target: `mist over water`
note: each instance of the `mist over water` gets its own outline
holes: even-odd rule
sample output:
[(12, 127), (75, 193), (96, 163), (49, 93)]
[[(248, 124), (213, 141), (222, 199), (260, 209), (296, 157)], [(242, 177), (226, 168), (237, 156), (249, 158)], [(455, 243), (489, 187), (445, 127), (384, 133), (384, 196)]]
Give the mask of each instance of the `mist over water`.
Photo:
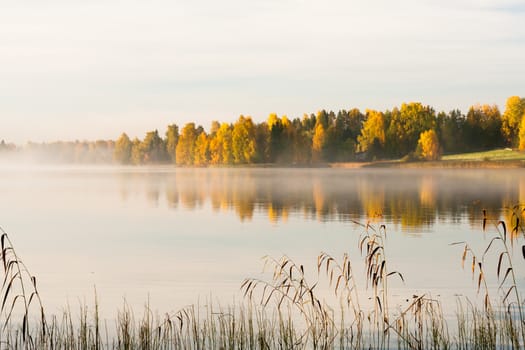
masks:
[(458, 294), (477, 297), (470, 274), (461, 269), (461, 248), (449, 246), (451, 242), (466, 241), (482, 251), (491, 235), (481, 230), (482, 210), (486, 209), (490, 219), (509, 218), (507, 208), (525, 200), (525, 173), (521, 170), (287, 169), (241, 168), (104, 167), (3, 166), (0, 172), (0, 224), (9, 234), (20, 256), (39, 281), (41, 295), (49, 311), (57, 312), (68, 303), (74, 308), (81, 301), (92, 302), (96, 288), (103, 316), (112, 315), (125, 301), (139, 311), (149, 298), (152, 309), (168, 312), (210, 297), (225, 304), (240, 299), (239, 287), (244, 277), (262, 277), (262, 256), (269, 255), (278, 258), (284, 254), (305, 265), (315, 278), (317, 255), (323, 251), (337, 257), (348, 251), (352, 261), (363, 260), (357, 244), (363, 229), (353, 222), (370, 223), (375, 227), (385, 224), (388, 232), (387, 253), (392, 268), (402, 272), (407, 283), (393, 282), (391, 286), (397, 302), (402, 303), (409, 294), (429, 292), (449, 301)]

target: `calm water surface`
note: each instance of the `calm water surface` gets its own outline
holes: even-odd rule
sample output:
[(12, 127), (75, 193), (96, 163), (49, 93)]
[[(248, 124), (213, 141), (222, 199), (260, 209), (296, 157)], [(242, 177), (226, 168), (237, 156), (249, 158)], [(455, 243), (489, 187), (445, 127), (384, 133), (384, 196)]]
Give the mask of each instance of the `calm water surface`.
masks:
[[(359, 237), (363, 230), (353, 221), (387, 226), (387, 255), (390, 267), (403, 273), (406, 283), (391, 281), (392, 293), (399, 305), (414, 294), (427, 293), (454, 304), (455, 295), (466, 295), (475, 299), (475, 288), (470, 273), (461, 269), (462, 248), (449, 243), (467, 240), (480, 254), (495, 231), (481, 232), (482, 210), (486, 209), (492, 219), (506, 218), (504, 208), (525, 201), (525, 173), (521, 170), (430, 170), (298, 169), (210, 169), (67, 167), (3, 167), (0, 173), (0, 225), (9, 233), (17, 251), (39, 282), (41, 295), (49, 312), (60, 312), (68, 304), (75, 309), (82, 302), (92, 303), (96, 289), (103, 316), (111, 317), (124, 301), (139, 311), (149, 299), (150, 306), (161, 313), (175, 311), (187, 305), (211, 298), (225, 304), (242, 299), (239, 288), (244, 277), (263, 277), (261, 257), (268, 255), (278, 258), (284, 254), (305, 265), (314, 279), (318, 253), (325, 252), (340, 258), (345, 251), (358, 264), (362, 259), (358, 246)], [(519, 260), (519, 284), (524, 285), (523, 260)]]

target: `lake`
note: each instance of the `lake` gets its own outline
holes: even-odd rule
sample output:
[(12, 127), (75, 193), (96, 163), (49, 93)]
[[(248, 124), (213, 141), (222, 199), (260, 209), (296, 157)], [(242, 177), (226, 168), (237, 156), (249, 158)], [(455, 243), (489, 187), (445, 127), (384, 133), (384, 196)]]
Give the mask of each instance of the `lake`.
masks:
[[(278, 258), (284, 254), (304, 265), (312, 279), (317, 278), (316, 262), (319, 253), (326, 252), (339, 259), (346, 251), (358, 265), (363, 259), (357, 243), (364, 229), (355, 223), (369, 223), (376, 228), (384, 224), (387, 229), (386, 252), (391, 269), (403, 273), (405, 283), (392, 279), (391, 292), (399, 306), (414, 294), (428, 293), (455, 306), (454, 298), (461, 294), (476, 299), (476, 285), (468, 269), (461, 269), (462, 246), (450, 246), (453, 242), (466, 241), (481, 254), (495, 231), (495, 224), (489, 223), (487, 233), (482, 230), (483, 209), (487, 210), (489, 219), (511, 218), (505, 209), (519, 202), (525, 203), (525, 171), (515, 169), (490, 170), (354, 169), (291, 169), (257, 168), (178, 169), (170, 167), (82, 167), (2, 166), (0, 172), (0, 224), (9, 235), (20, 257), (38, 280), (40, 292), (48, 313), (60, 313), (68, 305), (74, 310), (82, 303), (92, 304), (96, 290), (103, 317), (114, 318), (117, 310), (125, 302), (139, 312), (147, 301), (159, 313), (176, 311), (185, 306), (210, 299), (225, 304), (241, 300), (240, 284), (246, 277), (269, 278), (269, 274), (262, 274), (262, 257), (267, 255)], [(516, 268), (520, 271), (518, 285), (524, 286), (523, 259)], [(367, 293), (365, 281), (361, 281), (362, 293)]]

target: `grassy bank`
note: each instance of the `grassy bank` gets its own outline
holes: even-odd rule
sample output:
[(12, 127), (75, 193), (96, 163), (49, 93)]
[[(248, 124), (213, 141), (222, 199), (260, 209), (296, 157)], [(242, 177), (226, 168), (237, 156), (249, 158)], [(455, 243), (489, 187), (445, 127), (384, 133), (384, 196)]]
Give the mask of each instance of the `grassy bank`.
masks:
[[(406, 296), (408, 304), (402, 308), (392, 305), (389, 283), (393, 278), (405, 281), (402, 272), (390, 269), (391, 264), (386, 258), (388, 250), (386, 228), (361, 225), (361, 233), (356, 243), (361, 249), (365, 270), (354, 271), (354, 262), (347, 254), (337, 258), (322, 252), (317, 258), (317, 280), (311, 281), (303, 265), (284, 256), (277, 259), (267, 257), (265, 264), (270, 270), (266, 279), (247, 278), (240, 285), (245, 300), (235, 305), (221, 306), (212, 302), (190, 306), (171, 314), (158, 314), (147, 307), (138, 315), (125, 306), (118, 311), (112, 324), (100, 319), (96, 299), (92, 307), (82, 306), (78, 316), (67, 309), (62, 315), (47, 315), (39, 296), (36, 279), (22, 263), (5, 232), (1, 235), (3, 282), (0, 294), (1, 307), (0, 349), (378, 349), (492, 349), (496, 348), (519, 349), (525, 345), (525, 317), (524, 302), (514, 268), (516, 263), (523, 263), (523, 257), (511, 254), (511, 245), (524, 247), (523, 206), (515, 206), (509, 223), (484, 217), (482, 225), (488, 240), (484, 252), (474, 252), (467, 242), (455, 242), (451, 248), (458, 250), (458, 268), (465, 264), (482, 304), (463, 298), (457, 298), (456, 319), (445, 319), (441, 302), (427, 294)], [(322, 282), (333, 294), (335, 302), (329, 303), (317, 293)], [(367, 286), (366, 293), (359, 292), (355, 274), (364, 273)], [(495, 294), (489, 286), (495, 283), (499, 286)]]
[(386, 160), (367, 162), (330, 163), (329, 166), (333, 168), (484, 168), (488, 169), (507, 168), (521, 168), (525, 167), (525, 152), (522, 152), (509, 149), (498, 149), (487, 151), (457, 154), (445, 155), (439, 161), (395, 160)]
[(442, 161), (525, 161), (525, 152), (516, 151), (511, 149), (505, 148), (507, 149), (499, 149), (481, 152), (477, 152), (458, 154), (446, 155), (442, 157)]

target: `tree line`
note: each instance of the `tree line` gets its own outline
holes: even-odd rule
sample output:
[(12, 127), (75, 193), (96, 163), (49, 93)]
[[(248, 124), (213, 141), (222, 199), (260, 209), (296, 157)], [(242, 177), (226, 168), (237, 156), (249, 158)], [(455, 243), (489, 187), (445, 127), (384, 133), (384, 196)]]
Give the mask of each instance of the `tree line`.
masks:
[[(456, 153), (506, 147), (525, 149), (525, 98), (513, 96), (507, 99), (505, 110), (502, 114), (496, 105), (475, 105), (470, 107), (466, 115), (457, 110), (436, 113), (432, 107), (418, 102), (405, 103), (390, 110), (380, 111), (368, 109), (363, 113), (359, 109), (341, 110), (337, 112), (322, 110), (296, 119), (271, 113), (265, 122), (255, 123), (250, 116), (240, 116), (235, 123), (223, 123), (213, 121), (208, 132), (201, 126), (190, 121), (181, 128), (176, 124), (168, 125), (162, 137), (157, 130), (147, 132), (144, 139), (131, 139), (125, 132), (115, 141), (35, 143), (27, 144), (26, 149), (38, 154), (53, 154), (54, 158), (69, 162), (113, 162), (133, 165), (171, 163), (183, 166), (198, 166), (271, 163), (282, 164), (307, 164), (383, 159), (439, 159), (443, 153)], [(2, 142), (0, 150), (13, 149)]]

